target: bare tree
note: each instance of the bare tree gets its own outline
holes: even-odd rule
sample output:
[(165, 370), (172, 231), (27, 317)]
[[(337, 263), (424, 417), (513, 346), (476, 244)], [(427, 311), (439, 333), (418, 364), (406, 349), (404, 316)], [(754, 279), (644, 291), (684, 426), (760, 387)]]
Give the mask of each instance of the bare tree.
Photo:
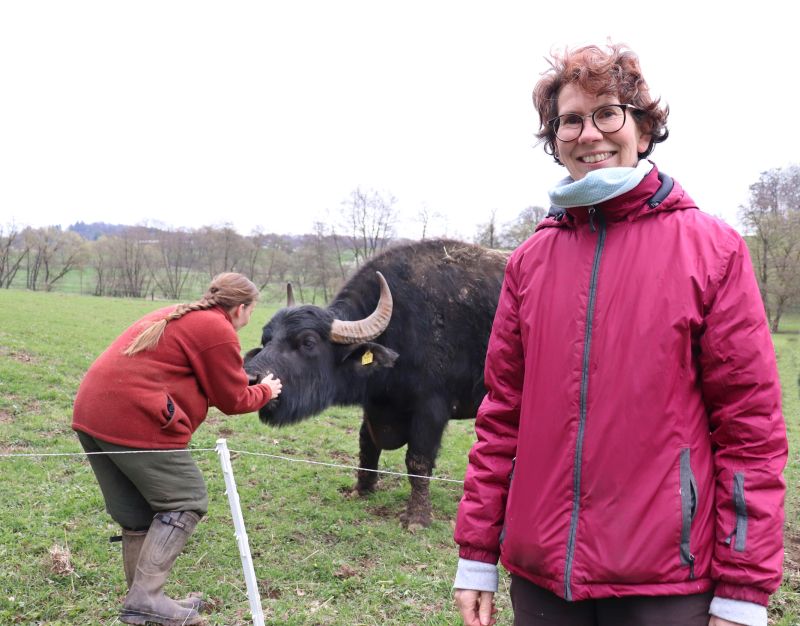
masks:
[(5, 226), (0, 226), (0, 286), (8, 289), (15, 278), (23, 262), (26, 260), (29, 248), (25, 244), (18, 227), (15, 223), (11, 222)]
[(333, 238), (326, 235), (325, 225), (321, 222), (314, 222), (314, 236), (312, 242), (313, 253), (312, 278), (314, 285), (322, 290), (323, 301), (327, 302), (334, 286), (335, 279), (334, 275), (338, 257), (336, 243)]
[(496, 213), (497, 215), (497, 209), (492, 209), (489, 221), (485, 223), (478, 225), (476, 234), (473, 240), (475, 244), (490, 248), (496, 248), (499, 244), (499, 230), (498, 232)]
[(538, 223), (542, 221), (547, 213), (544, 208), (536, 206), (529, 206), (521, 211), (515, 220), (505, 225), (500, 238), (500, 245), (505, 248), (512, 249), (518, 247), (532, 235)]
[(343, 237), (339, 235), (334, 227), (330, 227), (330, 236), (334, 247), (339, 276), (342, 281), (344, 281), (348, 275), (351, 265), (346, 258), (346, 250), (350, 248), (347, 247)]
[(116, 254), (120, 246), (118, 237), (108, 236), (101, 236), (91, 244), (90, 251), (89, 265), (94, 269), (95, 277), (95, 286), (93, 292), (95, 296), (122, 295), (117, 293), (119, 270)]
[(758, 282), (771, 330), (777, 333), (782, 316), (789, 308), (800, 303), (800, 166), (794, 165), (784, 169), (777, 168), (762, 173), (758, 181), (750, 186), (750, 196), (748, 204), (740, 208), (740, 218), (748, 233), (748, 241)]
[(23, 231), (22, 235), (29, 250), (27, 257), (27, 287), (32, 290), (52, 290), (53, 286), (72, 270), (81, 268), (87, 257), (84, 241), (80, 236), (71, 231), (63, 231), (57, 225), (37, 229), (27, 228)]
[(115, 283), (117, 294), (131, 297), (145, 297), (150, 289), (152, 278), (149, 265), (152, 245), (156, 242), (154, 229), (141, 226), (133, 226), (125, 229), (117, 241), (119, 246), (116, 251), (116, 258), (117, 274)]
[(426, 239), (427, 231), (429, 224), (431, 220), (431, 212), (426, 205), (419, 209), (417, 216), (417, 221), (420, 222), (422, 228), (420, 240), (424, 241)]
[(262, 290), (270, 283), (278, 281), (284, 282), (289, 269), (289, 261), (292, 250), (291, 244), (286, 237), (275, 234), (266, 234), (259, 230), (255, 230), (247, 239), (248, 243), (246, 247), (246, 257), (243, 268), (248, 277)]
[(198, 247), (203, 250), (202, 257), (209, 279), (223, 272), (240, 271), (247, 262), (248, 252), (248, 244), (245, 238), (233, 229), (232, 224), (226, 224), (221, 227), (206, 226), (195, 232), (195, 237)]
[(359, 187), (352, 191), (349, 197), (342, 202), (342, 219), (344, 231), (348, 233), (356, 265), (359, 266), (378, 252), (384, 249), (394, 236), (394, 229), (397, 221), (396, 198), (390, 194), (383, 195), (372, 189), (363, 190)]
[(292, 285), (295, 297), (298, 303), (303, 303), (308, 302), (305, 291), (308, 284), (312, 282), (311, 278), (313, 275), (311, 268), (314, 253), (313, 248), (303, 245), (294, 250), (290, 258), (289, 273), (290, 281)]
[(160, 232), (157, 240), (152, 243), (154, 253), (148, 257), (151, 275), (159, 291), (167, 298), (175, 300), (182, 300), (188, 282), (199, 256), (193, 231), (185, 229), (165, 230)]

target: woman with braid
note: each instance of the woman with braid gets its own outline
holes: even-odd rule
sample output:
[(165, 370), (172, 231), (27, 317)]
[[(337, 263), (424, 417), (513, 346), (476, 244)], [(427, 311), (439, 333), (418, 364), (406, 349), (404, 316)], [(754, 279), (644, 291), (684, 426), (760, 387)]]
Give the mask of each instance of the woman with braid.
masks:
[(122, 333), (89, 369), (78, 390), (73, 413), (73, 426), (86, 453), (179, 450), (175, 451), (128, 454), (89, 454), (89, 459), (103, 495), (108, 513), (122, 528), (123, 559), (128, 591), (119, 621), (130, 624), (192, 625), (200, 622), (198, 598), (174, 601), (162, 591), (174, 562), (207, 509), (208, 497), (203, 477), (186, 448), (193, 433), (205, 419), (210, 405), (229, 415), (253, 412), (281, 393), (281, 382), (270, 375), (259, 384), (251, 385), (244, 371), (237, 331), (248, 323), (259, 294), (255, 284), (238, 273), (223, 273), (214, 278), (204, 296), (196, 302), (163, 308), (146, 316)]

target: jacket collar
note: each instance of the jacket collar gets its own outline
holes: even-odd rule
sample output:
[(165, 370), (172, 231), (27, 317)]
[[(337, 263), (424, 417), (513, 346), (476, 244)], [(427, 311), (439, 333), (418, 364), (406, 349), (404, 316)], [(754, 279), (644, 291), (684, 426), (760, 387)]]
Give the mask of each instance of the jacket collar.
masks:
[[(636, 187), (622, 195), (596, 205), (594, 209), (608, 222), (632, 221), (640, 217), (658, 212), (697, 207), (676, 181), (662, 174), (664, 181), (660, 180), (656, 165)], [(589, 222), (590, 207), (571, 207), (562, 212), (552, 212), (537, 226), (536, 230), (549, 227), (560, 227), (575, 228)], [(647, 202), (655, 197), (659, 201), (653, 206)]]

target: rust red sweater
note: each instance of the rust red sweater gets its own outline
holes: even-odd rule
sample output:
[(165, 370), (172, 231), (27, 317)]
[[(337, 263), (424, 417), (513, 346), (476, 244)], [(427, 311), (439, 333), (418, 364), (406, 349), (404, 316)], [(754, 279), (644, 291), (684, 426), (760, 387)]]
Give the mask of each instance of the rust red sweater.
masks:
[(190, 312), (177, 320), (169, 322), (156, 349), (126, 356), (121, 353), (135, 338), (147, 322), (161, 319), (176, 307), (168, 307), (149, 314), (124, 331), (93, 363), (79, 387), (73, 410), (73, 428), (108, 442), (128, 447), (166, 449), (186, 447), (193, 433), (206, 418), (208, 407), (213, 405), (226, 414), (239, 414), (255, 411), (270, 400), (270, 389), (263, 385), (249, 386), (243, 365), (238, 337), (227, 313), (221, 308)]

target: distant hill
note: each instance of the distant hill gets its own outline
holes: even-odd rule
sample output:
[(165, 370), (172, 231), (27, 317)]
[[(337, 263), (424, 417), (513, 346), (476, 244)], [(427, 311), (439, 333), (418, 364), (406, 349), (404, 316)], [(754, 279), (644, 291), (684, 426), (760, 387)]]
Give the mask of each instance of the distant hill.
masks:
[(110, 224), (103, 222), (95, 222), (87, 224), (83, 220), (69, 226), (67, 230), (75, 232), (85, 239), (93, 241), (104, 235), (118, 235), (130, 226), (116, 224)]

